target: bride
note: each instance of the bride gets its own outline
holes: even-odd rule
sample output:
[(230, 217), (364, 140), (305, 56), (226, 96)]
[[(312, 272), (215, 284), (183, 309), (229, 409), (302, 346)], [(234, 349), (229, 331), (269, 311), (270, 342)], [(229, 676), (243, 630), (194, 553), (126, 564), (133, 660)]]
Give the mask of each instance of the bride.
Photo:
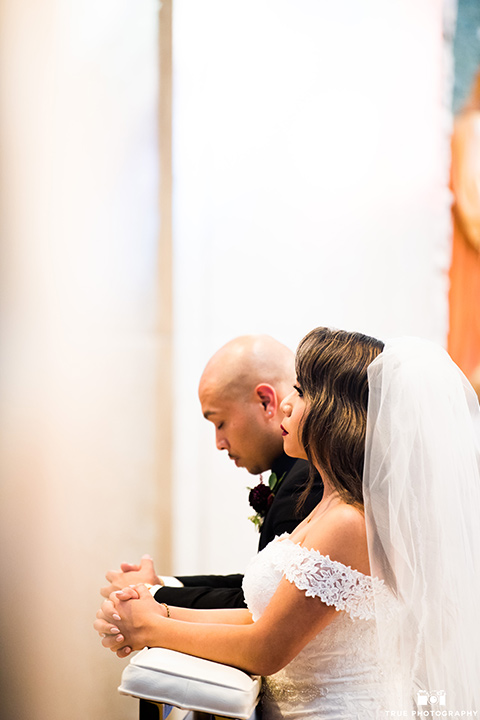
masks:
[(248, 610), (196, 610), (158, 605), (143, 584), (112, 595), (102, 606), (94, 625), (104, 645), (123, 657), (146, 646), (162, 646), (237, 667), (265, 677), (263, 703), (264, 720), (283, 718), (344, 720), (423, 715), (437, 712), (475, 715), (480, 709), (480, 626), (476, 605), (480, 592), (480, 533), (477, 519), (480, 502), (478, 423), (479, 409), (471, 387), (443, 349), (426, 341), (408, 338), (386, 344), (358, 333), (316, 328), (300, 342), (296, 359), (297, 384), (282, 403), (284, 447), (288, 455), (308, 459), (322, 475), (325, 489), (321, 502), (292, 534), (278, 537), (253, 559), (245, 572), (244, 589)]

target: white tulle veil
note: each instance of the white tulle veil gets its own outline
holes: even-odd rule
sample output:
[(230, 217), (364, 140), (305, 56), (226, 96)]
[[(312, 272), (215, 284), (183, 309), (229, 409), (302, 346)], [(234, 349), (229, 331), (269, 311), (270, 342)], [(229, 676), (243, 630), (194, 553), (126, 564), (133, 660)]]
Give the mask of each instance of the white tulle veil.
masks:
[(381, 656), (389, 693), (386, 704), (390, 716), (440, 716), (475, 717), (480, 712), (480, 416), (477, 397), (465, 377), (442, 348), (428, 341), (415, 338), (400, 338), (387, 343), (384, 350), (369, 367), (369, 397), (364, 482), (365, 507), (372, 574), (384, 579), (395, 599), (392, 603), (378, 602), (377, 617)]

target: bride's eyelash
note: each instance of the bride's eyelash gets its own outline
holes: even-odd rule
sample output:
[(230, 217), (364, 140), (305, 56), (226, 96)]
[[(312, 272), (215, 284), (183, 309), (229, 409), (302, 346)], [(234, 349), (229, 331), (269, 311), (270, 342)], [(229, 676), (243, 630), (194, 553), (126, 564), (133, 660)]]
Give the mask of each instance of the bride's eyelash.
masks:
[(299, 386), (298, 385), (294, 385), (293, 387), (294, 389), (300, 397), (303, 397), (303, 392)]

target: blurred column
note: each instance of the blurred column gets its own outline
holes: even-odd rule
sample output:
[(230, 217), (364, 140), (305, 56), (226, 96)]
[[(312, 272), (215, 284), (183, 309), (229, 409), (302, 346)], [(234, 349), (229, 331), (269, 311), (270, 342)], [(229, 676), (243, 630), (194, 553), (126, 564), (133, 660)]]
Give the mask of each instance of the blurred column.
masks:
[[(2, 0), (0, 21), (1, 75), (1, 247), (2, 397), (0, 443), (1, 483), (0, 536), (1, 541), (2, 679), (0, 715), (7, 720), (124, 719), (137, 717), (136, 703), (116, 694), (122, 663), (102, 648), (92, 626), (105, 570), (125, 560), (136, 561), (143, 552), (150, 552), (167, 571), (170, 563), (170, 351), (171, 341), (169, 179), (168, 158), (158, 174), (159, 130), (169, 133), (168, 106), (159, 117), (158, 4), (152, 0), (134, 2), (54, 0)], [(161, 58), (162, 91), (168, 99), (168, 53)], [(168, 16), (160, 32), (170, 36)]]

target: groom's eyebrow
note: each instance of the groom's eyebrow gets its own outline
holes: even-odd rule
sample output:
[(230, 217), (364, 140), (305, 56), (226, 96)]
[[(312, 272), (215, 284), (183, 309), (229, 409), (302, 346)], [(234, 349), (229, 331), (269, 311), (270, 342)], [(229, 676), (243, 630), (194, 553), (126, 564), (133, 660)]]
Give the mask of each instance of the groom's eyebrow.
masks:
[(208, 410), (204, 412), (203, 415), (205, 419), (209, 419), (210, 416), (215, 414), (217, 412), (213, 410)]

